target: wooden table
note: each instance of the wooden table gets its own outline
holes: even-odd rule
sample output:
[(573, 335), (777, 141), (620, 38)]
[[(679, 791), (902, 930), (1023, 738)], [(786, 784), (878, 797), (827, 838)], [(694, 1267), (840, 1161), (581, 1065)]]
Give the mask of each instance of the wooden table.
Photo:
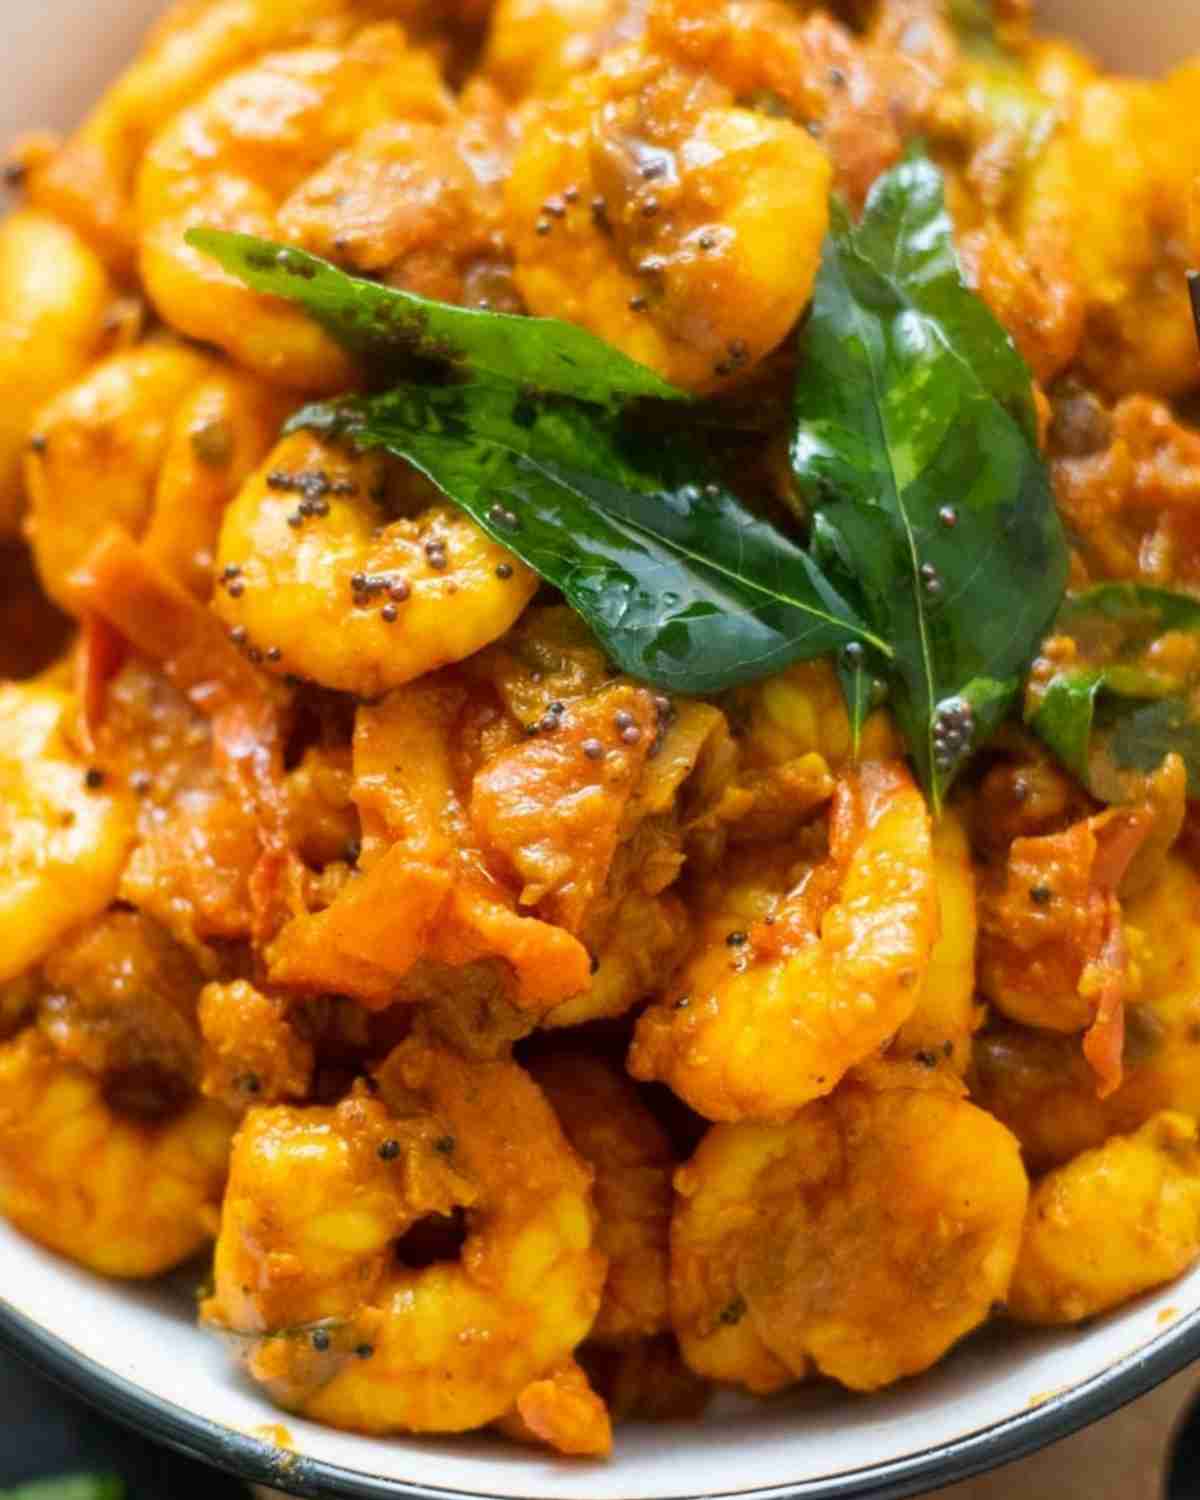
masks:
[(1190, 1371), (1179, 1376), (1121, 1412), (1024, 1461), (941, 1492), (943, 1500), (1162, 1500), (1167, 1473), (1166, 1464), (1175, 1425), (1200, 1392), (1200, 1373)]

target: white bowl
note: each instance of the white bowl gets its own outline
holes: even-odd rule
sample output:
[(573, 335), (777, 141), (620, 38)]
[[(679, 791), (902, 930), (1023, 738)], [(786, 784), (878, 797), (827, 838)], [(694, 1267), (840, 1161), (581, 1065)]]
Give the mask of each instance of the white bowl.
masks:
[[(1088, 1329), (1051, 1335), (989, 1334), (968, 1342), (931, 1374), (869, 1400), (811, 1391), (761, 1404), (724, 1399), (701, 1424), (624, 1428), (612, 1463), (591, 1465), (554, 1460), (488, 1439), (371, 1441), (282, 1416), (236, 1374), (218, 1340), (194, 1326), (191, 1287), (182, 1278), (172, 1287), (129, 1289), (100, 1282), (31, 1244), (0, 1223), (0, 1340), (116, 1416), (202, 1459), (300, 1494), (373, 1500), (404, 1495), (522, 1497), (526, 1500), (666, 1500), (704, 1496), (888, 1497), (928, 1490), (1017, 1457), (1107, 1414), (1200, 1357), (1200, 1271)], [(39, 124), (69, 124), (100, 90), (160, 8), (156, 0), (8, 0), (0, 5), (0, 50), (8, 83), (0, 97), (0, 138)], [(1200, 0), (1044, 0), (1044, 23), (1086, 41), (1111, 64), (1130, 70), (1161, 68), (1200, 45)], [(262, 1435), (282, 1421), (292, 1447), (282, 1450)]]

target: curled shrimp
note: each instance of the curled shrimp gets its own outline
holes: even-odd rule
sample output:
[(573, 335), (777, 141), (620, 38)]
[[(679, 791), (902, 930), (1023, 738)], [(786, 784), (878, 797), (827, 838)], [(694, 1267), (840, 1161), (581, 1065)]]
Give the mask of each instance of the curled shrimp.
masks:
[[(311, 435), (299, 433), (284, 439), (227, 511), (221, 531), (217, 567), (235, 574), (236, 587), (220, 591), (214, 604), (220, 616), (262, 654), (269, 670), (302, 676), (339, 691), (371, 699), (490, 645), (516, 622), (537, 588), (536, 576), (453, 507), (430, 501), (407, 472), (378, 458), (349, 456)], [(390, 520), (383, 501), (404, 488), (417, 494), (418, 513)]]
[(352, 145), (367, 130), (399, 120), (443, 122), (451, 107), (433, 55), (411, 48), (399, 27), (382, 25), (366, 28), (343, 44), (272, 53), (225, 79), (179, 115), (152, 142), (141, 165), (137, 194), (141, 271), (148, 294), (166, 321), (188, 335), (223, 348), (244, 366), (294, 390), (343, 390), (354, 380), (353, 363), (305, 313), (252, 293), (184, 239), (190, 227), (207, 226), (280, 238), (279, 212), (289, 196), (337, 153)]
[(23, 506), (21, 465), (31, 437), (31, 424), (36, 410), (82, 373), (89, 360), (101, 351), (114, 292), (101, 262), (70, 229), (48, 217), (32, 212), (17, 212), (0, 224), (0, 376), (7, 394), (0, 420), (0, 537), (16, 530)]
[[(246, 1337), (248, 1369), (280, 1403), (330, 1425), (373, 1433), (468, 1430), (496, 1420), (517, 1405), (524, 1389), (553, 1375), (587, 1334), (598, 1310), (606, 1265), (595, 1247), (589, 1174), (565, 1140), (549, 1106), (528, 1075), (511, 1062), (470, 1063), (436, 1044), (415, 1038), (401, 1044), (379, 1071), (377, 1099), (361, 1091), (334, 1109), (270, 1108), (249, 1113), (236, 1146), (217, 1253), (215, 1294), (204, 1310), (209, 1323)], [(457, 1210), (465, 1221), (465, 1239), (457, 1255), (450, 1229)], [(429, 1217), (424, 1251), (418, 1253), (411, 1230)]]
[(127, 1108), (116, 1090), (110, 1095), (104, 1079), (63, 1060), (36, 1031), (28, 1031), (0, 1049), (0, 1211), (25, 1234), (99, 1273), (120, 1278), (149, 1278), (183, 1263), (215, 1234), (232, 1132), (232, 1117), (217, 1104), (197, 1101), (152, 1112), (139, 1089)]
[(1010, 1313), (1021, 1321), (1037, 1325), (1069, 1324), (1104, 1313), (1181, 1275), (1200, 1255), (1200, 1144), (1195, 1119), (1182, 1114), (1165, 1112), (1154, 1115), (1132, 1135), (1113, 1137), (1046, 1175), (1034, 1188), (1009, 1300)]
[(850, 1067), (865, 1060), (913, 1016), (937, 934), (938, 917), (929, 814), (908, 772), (900, 763), (869, 763), (839, 779), (829, 822), (829, 857), (801, 865), (782, 889), (763, 888), (755, 922), (718, 910), (710, 915), (694, 956), (658, 1003), (639, 1022), (629, 1062), (634, 1077), (665, 1082), (709, 1119), (786, 1118), (811, 1100), (831, 1092)]
[(818, 1371), (855, 1390), (872, 1390), (929, 1367), (957, 1340), (985, 1320), (1008, 1289), (1020, 1242), (1029, 1189), (1016, 1141), (997, 1121), (950, 1091), (897, 1089), (880, 1092), (849, 1085), (810, 1105), (790, 1124), (716, 1125), (675, 1180), (680, 1199), (672, 1230), (672, 1310), (684, 1356), (697, 1372), (766, 1393)]
[(33, 204), (74, 226), (123, 277), (136, 267), (137, 221), (134, 200), (137, 169), (150, 142), (176, 115), (222, 77), (266, 52), (310, 42), (334, 43), (371, 19), (424, 19), (422, 0), (213, 0), (201, 5), (178, 0), (151, 32), (140, 55), (111, 86), (79, 129), (60, 147), (47, 151), (38, 140), (29, 141), (19, 157), (27, 167), (27, 186)]
[(594, 1343), (621, 1346), (669, 1331), (668, 1284), (669, 1230), (673, 1201), (671, 1180), (676, 1161), (671, 1142), (634, 1087), (615, 1066), (583, 1053), (547, 1055), (531, 1064), (532, 1075), (549, 1099), (568, 1140), (595, 1172), (594, 1196), (599, 1219), (596, 1244), (609, 1263), (601, 1308), (590, 1337)]
[[(684, 388), (701, 391), (719, 388), (750, 369), (780, 344), (798, 319), (812, 291), (828, 220), (829, 160), (801, 125), (741, 105), (766, 79), (725, 81), (722, 47), (700, 60), (673, 51), (669, 17), (649, 38), (607, 54), (597, 67), (540, 109), (518, 155), (508, 189), (508, 213), (517, 285), (531, 311), (582, 324)], [(782, 7), (771, 16), (786, 26), (791, 19)]]
[(122, 872), (136, 835), (134, 799), (128, 789), (93, 776), (75, 741), (77, 702), (72, 694), (46, 680), (0, 686), (0, 863), (6, 874), (0, 897), (0, 982), (14, 978), (44, 959), (66, 932), (104, 911), (116, 897)]
[(145, 540), (149, 551), (181, 581), (203, 596), (211, 588), (213, 555), (222, 511), (271, 446), (287, 407), (264, 385), (188, 348), (164, 341), (149, 343), (101, 362), (36, 414), (34, 445), (25, 462), (30, 505), (27, 530), (44, 588), (64, 609), (75, 609), (69, 578), (107, 528), (116, 525)]

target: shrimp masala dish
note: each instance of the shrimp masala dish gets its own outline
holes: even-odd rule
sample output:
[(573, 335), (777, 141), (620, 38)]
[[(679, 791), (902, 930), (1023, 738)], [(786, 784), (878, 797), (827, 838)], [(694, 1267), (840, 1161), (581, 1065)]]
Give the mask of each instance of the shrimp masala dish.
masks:
[(866, 1394), (919, 1375), (980, 1326), (1079, 1325), (1181, 1275), (1200, 1255), (1200, 373), (1188, 280), (1200, 253), (1200, 63), (1154, 81), (1120, 77), (1038, 28), (1021, 0), (179, 0), (75, 134), (15, 142), (0, 241), (0, 561), (0, 1211), (24, 1234), (103, 1277), (150, 1278), (192, 1264), (201, 1321), (273, 1403), (311, 1421), (379, 1436), (481, 1429), (583, 1458), (610, 1452), (614, 1420), (695, 1417), (717, 1387), (766, 1394), (820, 1380)]

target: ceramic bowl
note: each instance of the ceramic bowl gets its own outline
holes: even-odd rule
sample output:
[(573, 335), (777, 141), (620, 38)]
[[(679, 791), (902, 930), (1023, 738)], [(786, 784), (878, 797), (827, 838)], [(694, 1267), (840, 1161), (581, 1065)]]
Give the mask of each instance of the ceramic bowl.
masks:
[[(923, 1492), (1018, 1457), (1109, 1413), (1200, 1356), (1200, 1271), (1086, 1329), (1053, 1334), (989, 1333), (969, 1341), (927, 1376), (870, 1399), (804, 1391), (762, 1404), (723, 1398), (702, 1423), (624, 1428), (611, 1463), (562, 1462), (490, 1439), (374, 1441), (282, 1417), (238, 1374), (217, 1339), (195, 1327), (193, 1289), (186, 1278), (147, 1290), (103, 1284), (0, 1225), (0, 1340), (111, 1413), (194, 1456), (301, 1495), (377, 1500), (408, 1496), (520, 1497), (524, 1500), (673, 1500), (733, 1495), (765, 1500), (903, 1496)], [(33, 4), (0, 3), (0, 49), (7, 84), (0, 93), (0, 138), (37, 125), (70, 123), (111, 77), (160, 6), (155, 0), (42, 0)], [(1043, 0), (1043, 24), (1086, 42), (1111, 64), (1133, 71), (1159, 69), (1200, 47), (1200, 0)]]

